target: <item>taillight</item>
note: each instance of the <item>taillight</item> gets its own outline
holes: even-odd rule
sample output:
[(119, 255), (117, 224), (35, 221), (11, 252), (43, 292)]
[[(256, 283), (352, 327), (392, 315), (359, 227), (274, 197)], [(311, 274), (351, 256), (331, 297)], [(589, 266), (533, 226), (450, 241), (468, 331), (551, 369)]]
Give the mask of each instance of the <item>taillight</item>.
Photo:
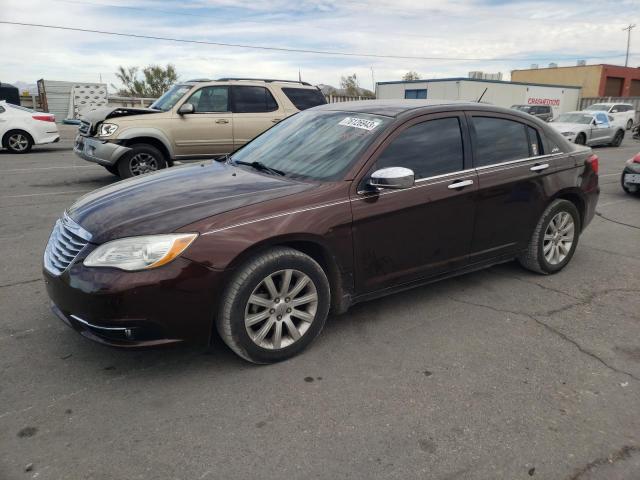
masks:
[(593, 154), (587, 161), (591, 167), (591, 168), (596, 175), (598, 174), (599, 170), (599, 160), (597, 155)]
[(53, 115), (32, 115), (32, 118), (36, 120), (51, 122), (54, 122), (55, 120), (55, 116)]
[(640, 163), (640, 153), (636, 154), (632, 159), (632, 162), (635, 163)]

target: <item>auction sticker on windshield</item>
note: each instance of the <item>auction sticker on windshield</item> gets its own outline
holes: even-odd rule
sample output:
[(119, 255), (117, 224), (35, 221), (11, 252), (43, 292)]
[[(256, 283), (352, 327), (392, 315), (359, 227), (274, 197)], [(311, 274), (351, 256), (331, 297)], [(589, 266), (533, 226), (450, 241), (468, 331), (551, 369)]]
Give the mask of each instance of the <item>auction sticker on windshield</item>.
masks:
[(381, 120), (371, 120), (353, 117), (347, 117), (340, 121), (339, 125), (352, 127), (370, 131), (374, 129), (381, 124)]

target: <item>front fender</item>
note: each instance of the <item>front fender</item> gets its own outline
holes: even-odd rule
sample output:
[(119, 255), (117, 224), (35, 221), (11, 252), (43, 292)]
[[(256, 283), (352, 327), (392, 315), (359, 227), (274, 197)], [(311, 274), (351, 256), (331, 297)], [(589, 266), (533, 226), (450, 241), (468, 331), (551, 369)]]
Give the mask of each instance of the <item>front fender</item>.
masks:
[(170, 158), (175, 158), (173, 145), (168, 136), (160, 129), (149, 127), (132, 127), (130, 128), (126, 128), (117, 135), (117, 140), (129, 140), (144, 137), (156, 139), (161, 142), (169, 153)]

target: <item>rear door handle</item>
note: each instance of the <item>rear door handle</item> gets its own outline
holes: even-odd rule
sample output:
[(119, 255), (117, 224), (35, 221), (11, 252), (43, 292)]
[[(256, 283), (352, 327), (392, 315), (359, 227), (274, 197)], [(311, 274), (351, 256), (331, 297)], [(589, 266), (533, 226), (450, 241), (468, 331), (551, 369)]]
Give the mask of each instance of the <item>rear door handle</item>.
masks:
[(547, 163), (543, 163), (545, 164), (537, 164), (531, 167), (530, 170), (535, 172), (542, 171), (548, 168), (549, 168), (550, 165)]
[(217, 119), (215, 122), (215, 123), (220, 124), (228, 124), (229, 122), (228, 120), (224, 119)]
[(457, 181), (449, 185), (448, 184), (448, 189), (456, 189), (463, 188), (470, 185), (474, 184), (473, 180), (464, 180), (462, 181)]

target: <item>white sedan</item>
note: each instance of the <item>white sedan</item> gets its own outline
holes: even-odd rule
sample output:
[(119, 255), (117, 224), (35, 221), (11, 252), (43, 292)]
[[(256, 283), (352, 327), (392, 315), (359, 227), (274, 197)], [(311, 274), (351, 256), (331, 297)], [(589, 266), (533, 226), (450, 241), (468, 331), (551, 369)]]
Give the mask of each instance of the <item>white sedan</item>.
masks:
[(58, 142), (60, 138), (58, 130), (55, 122), (55, 116), (51, 114), (39, 112), (23, 107), (11, 104), (4, 101), (0, 101), (0, 137), (2, 140), (1, 146), (13, 153), (26, 153), (30, 151), (33, 145), (37, 145)]

